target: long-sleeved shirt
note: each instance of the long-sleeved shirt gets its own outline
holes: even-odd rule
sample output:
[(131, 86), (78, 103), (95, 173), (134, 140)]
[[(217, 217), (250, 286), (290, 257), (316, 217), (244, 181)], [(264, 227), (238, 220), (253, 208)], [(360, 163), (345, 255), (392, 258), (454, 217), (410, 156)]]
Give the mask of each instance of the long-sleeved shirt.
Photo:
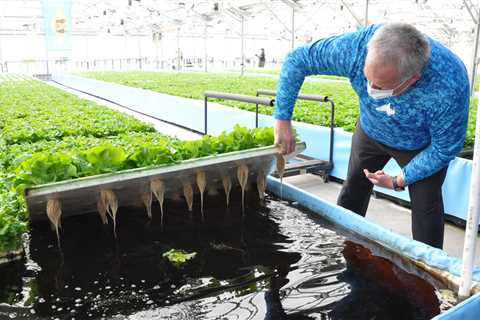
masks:
[(369, 96), (367, 89), (367, 80), (363, 72), (368, 42), (380, 25), (372, 25), (357, 31), (322, 39), (292, 50), (287, 56), (281, 71), (277, 92), (276, 106), (274, 115), (276, 119), (291, 120), (296, 99), (306, 76), (314, 74), (335, 75), (348, 77), (359, 98), (360, 106), (360, 125), (368, 136), (383, 144), (399, 150), (423, 150), (402, 168), (405, 182), (408, 185), (430, 176), (448, 165), (463, 146), (468, 119), (469, 97), (469, 84), (465, 66), (457, 56), (437, 41), (427, 37), (431, 48), (429, 60), (422, 73), (420, 79), (400, 95), (376, 100)]

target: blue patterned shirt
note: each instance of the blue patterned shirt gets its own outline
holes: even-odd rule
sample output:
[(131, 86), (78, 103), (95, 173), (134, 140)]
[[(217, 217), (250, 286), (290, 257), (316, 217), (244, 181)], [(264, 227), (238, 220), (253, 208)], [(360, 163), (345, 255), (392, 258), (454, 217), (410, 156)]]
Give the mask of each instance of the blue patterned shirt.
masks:
[(465, 67), (459, 58), (437, 41), (428, 38), (431, 48), (431, 55), (420, 79), (399, 96), (376, 100), (370, 97), (367, 91), (367, 80), (363, 72), (367, 50), (367, 42), (381, 25), (372, 25), (354, 32), (322, 39), (292, 50), (287, 56), (281, 71), (277, 92), (276, 106), (274, 115), (276, 119), (291, 119), (296, 99), (306, 76), (314, 74), (335, 75), (348, 77), (359, 98), (360, 106), (360, 125), (368, 136), (383, 144), (399, 150), (423, 150), (402, 168), (406, 184), (411, 184), (430, 176), (448, 165), (463, 146), (468, 119), (469, 97), (469, 83)]

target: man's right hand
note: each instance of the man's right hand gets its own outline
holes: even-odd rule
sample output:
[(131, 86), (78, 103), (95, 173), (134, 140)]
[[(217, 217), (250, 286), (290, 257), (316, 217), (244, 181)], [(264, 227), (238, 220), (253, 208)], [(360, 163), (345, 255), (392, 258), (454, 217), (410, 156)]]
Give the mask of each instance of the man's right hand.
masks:
[(275, 139), (275, 143), (280, 149), (280, 153), (284, 155), (291, 153), (295, 150), (295, 138), (293, 134), (292, 126), (290, 120), (284, 120), (277, 119), (275, 122), (274, 131)]

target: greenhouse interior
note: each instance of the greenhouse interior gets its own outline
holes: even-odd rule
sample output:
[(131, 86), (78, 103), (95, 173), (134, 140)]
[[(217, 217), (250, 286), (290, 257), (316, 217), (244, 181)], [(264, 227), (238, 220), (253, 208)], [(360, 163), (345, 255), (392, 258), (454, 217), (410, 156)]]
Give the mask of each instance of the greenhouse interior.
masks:
[(480, 171), (479, 76), (480, 1), (464, 0), (0, 0), (0, 319), (400, 319), (480, 319)]

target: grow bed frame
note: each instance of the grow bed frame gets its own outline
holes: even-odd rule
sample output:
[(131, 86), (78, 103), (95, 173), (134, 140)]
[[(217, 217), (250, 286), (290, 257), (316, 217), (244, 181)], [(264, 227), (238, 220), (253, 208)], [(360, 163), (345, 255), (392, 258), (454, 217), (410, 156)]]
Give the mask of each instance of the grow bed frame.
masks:
[[(207, 187), (212, 184), (221, 189), (223, 176), (228, 176), (234, 186), (237, 182), (237, 168), (245, 164), (248, 168), (249, 181), (256, 181), (249, 177), (254, 177), (260, 172), (266, 176), (271, 173), (276, 159), (279, 155), (277, 147), (273, 146), (252, 149), (187, 160), (177, 164), (126, 170), (112, 173), (52, 183), (26, 188), (24, 193), (31, 222), (47, 219), (46, 210), (47, 204), (51, 199), (60, 200), (62, 220), (66, 216), (78, 215), (97, 211), (97, 206), (102, 190), (112, 190), (118, 199), (118, 207), (142, 206), (142, 195), (151, 191), (151, 181), (160, 180), (165, 183), (165, 199), (173, 198), (175, 193), (181, 193), (184, 185), (189, 184), (195, 189), (196, 174), (203, 171), (206, 175)], [(304, 150), (306, 146), (304, 142), (298, 142), (295, 151), (288, 157), (293, 157)]]

